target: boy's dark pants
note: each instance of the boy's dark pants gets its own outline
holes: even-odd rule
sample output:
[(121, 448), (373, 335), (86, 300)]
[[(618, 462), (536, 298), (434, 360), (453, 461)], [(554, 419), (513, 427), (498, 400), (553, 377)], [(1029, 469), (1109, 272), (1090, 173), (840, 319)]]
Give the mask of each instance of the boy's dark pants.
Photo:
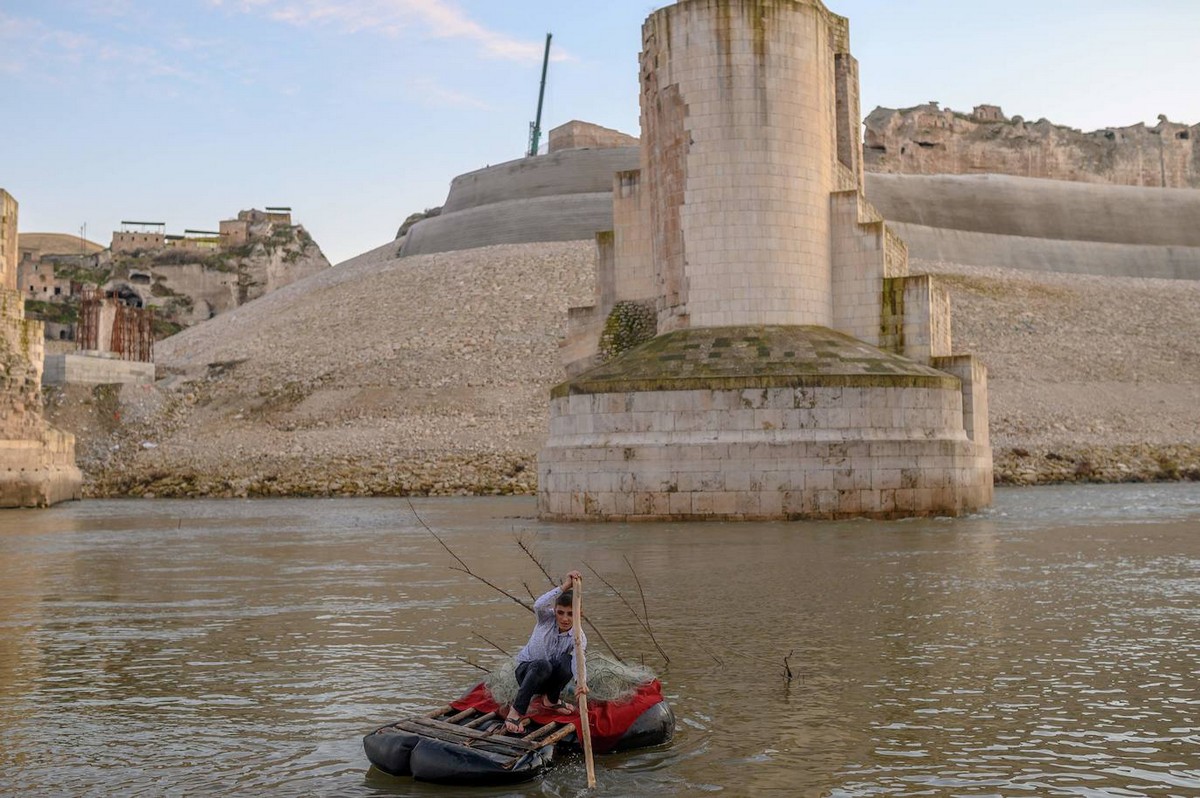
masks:
[(560, 693), (573, 676), (572, 665), (572, 652), (566, 652), (554, 660), (538, 660), (518, 664), (515, 673), (519, 686), (518, 693), (513, 706), (519, 714), (525, 715), (533, 695), (544, 694), (548, 703), (555, 703), (559, 698)]

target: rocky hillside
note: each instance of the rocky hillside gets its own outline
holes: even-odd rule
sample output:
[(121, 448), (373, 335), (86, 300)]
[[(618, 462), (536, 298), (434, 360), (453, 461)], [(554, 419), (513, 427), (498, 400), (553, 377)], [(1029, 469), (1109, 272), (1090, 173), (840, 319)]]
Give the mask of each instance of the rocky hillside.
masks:
[[(568, 307), (591, 302), (593, 257), (590, 243), (507, 245), (396, 260), (395, 242), (268, 295), (162, 342), (157, 349), (163, 378), (157, 385), (82, 391), (74, 397), (47, 395), (56, 422), (79, 435), (80, 459), (90, 495), (367, 495), (529, 492), (536, 488), (534, 458), (546, 434), (548, 389), (562, 377), (557, 352)], [(916, 263), (943, 276), (952, 294), (956, 349), (979, 354), (991, 370), (991, 414), (998, 478), (1003, 483), (1200, 477), (1200, 282), (1094, 277)]]

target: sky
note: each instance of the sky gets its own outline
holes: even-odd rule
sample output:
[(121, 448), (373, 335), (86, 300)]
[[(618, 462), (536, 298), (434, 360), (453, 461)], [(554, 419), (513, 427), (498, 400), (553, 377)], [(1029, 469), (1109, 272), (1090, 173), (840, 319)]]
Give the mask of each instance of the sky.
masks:
[[(216, 229), (217, 222), (250, 207), (289, 206), (334, 263), (387, 243), (408, 214), (442, 204), (453, 176), (523, 156), (535, 111), (545, 34), (555, 34), (543, 129), (577, 118), (637, 134), (637, 63), (641, 23), (650, 12), (669, 3), (641, 0), (240, 0), (0, 0), (0, 185), (20, 201), (20, 231), (80, 233), (106, 246), (122, 220), (164, 221), (168, 233)], [(851, 48), (860, 63), (863, 114), (877, 106), (906, 107), (933, 100), (959, 111), (990, 102), (1032, 121), (1041, 118), (1086, 130), (1155, 122), (1161, 113), (1180, 123), (1199, 124), (1200, 4), (1197, 0), (1006, 0), (825, 0), (830, 9), (851, 19)]]

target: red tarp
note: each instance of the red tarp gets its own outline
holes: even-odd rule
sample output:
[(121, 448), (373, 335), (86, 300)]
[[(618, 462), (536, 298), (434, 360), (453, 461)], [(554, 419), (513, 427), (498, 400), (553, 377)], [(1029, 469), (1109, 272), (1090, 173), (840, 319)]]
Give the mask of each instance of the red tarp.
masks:
[[(588, 701), (588, 711), (593, 749), (598, 753), (604, 753), (614, 748), (621, 737), (645, 710), (663, 701), (660, 684), (657, 679), (639, 687), (633, 696), (623, 701), (615, 702)], [(482, 713), (498, 711), (499, 707), (484, 684), (480, 683), (460, 699), (450, 704), (458, 712), (472, 707)], [(575, 724), (577, 730), (580, 726), (580, 717), (578, 711), (570, 715), (564, 715), (551, 711), (544, 711), (539, 702), (530, 705), (530, 718), (538, 724), (553, 722)]]

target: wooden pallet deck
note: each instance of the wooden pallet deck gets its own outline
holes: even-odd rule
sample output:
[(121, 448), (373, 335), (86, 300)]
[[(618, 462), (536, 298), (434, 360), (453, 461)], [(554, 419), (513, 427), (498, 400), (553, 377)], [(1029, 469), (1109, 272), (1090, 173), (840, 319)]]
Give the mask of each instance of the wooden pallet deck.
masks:
[(448, 706), (425, 715), (406, 719), (381, 729), (377, 733), (393, 729), (415, 734), (468, 748), (485, 754), (503, 767), (512, 768), (524, 757), (545, 747), (554, 745), (575, 731), (574, 724), (552, 722), (536, 726), (520, 737), (504, 732), (504, 719), (494, 712), (483, 714), (472, 708), (459, 712)]

